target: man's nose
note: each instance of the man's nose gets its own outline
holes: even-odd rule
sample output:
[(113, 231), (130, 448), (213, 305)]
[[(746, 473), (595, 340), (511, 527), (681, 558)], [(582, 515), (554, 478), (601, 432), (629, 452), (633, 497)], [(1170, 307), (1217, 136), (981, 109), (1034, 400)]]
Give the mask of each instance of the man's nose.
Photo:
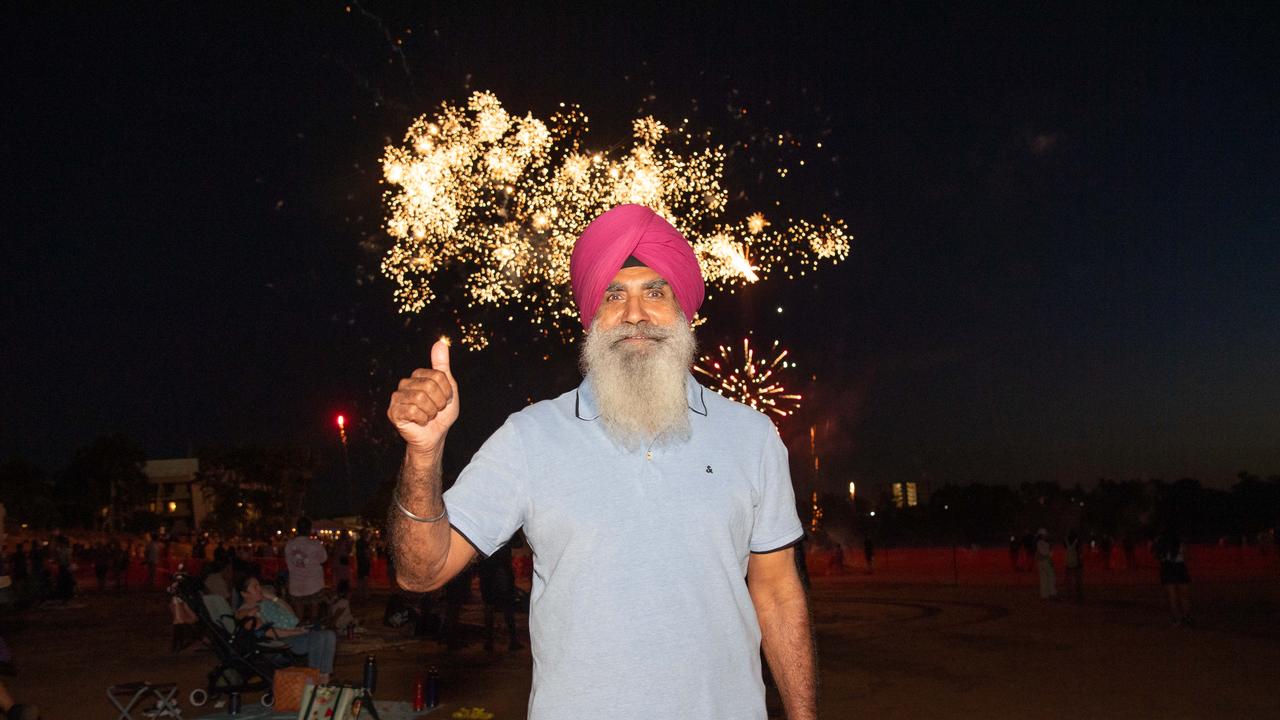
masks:
[(636, 324), (649, 319), (642, 303), (642, 297), (637, 295), (631, 295), (627, 298), (623, 321), (629, 323)]

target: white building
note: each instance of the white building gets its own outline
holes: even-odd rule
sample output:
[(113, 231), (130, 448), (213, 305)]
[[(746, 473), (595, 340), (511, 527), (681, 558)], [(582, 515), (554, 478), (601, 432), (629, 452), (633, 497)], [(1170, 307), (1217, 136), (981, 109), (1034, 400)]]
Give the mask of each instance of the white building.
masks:
[(199, 463), (198, 458), (176, 458), (172, 459), (149, 460), (144, 464), (143, 471), (154, 488), (154, 495), (148, 504), (150, 510), (160, 516), (162, 523), (169, 528), (180, 522), (192, 531), (199, 528), (208, 512), (206, 501), (197, 478)]

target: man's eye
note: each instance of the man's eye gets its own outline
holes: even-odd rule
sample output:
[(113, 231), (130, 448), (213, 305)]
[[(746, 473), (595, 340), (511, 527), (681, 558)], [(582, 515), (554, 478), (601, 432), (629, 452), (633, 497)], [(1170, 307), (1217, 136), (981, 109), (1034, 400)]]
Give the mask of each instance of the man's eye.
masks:
[(611, 293), (606, 296), (607, 300), (611, 302), (615, 302), (622, 299), (621, 293)]

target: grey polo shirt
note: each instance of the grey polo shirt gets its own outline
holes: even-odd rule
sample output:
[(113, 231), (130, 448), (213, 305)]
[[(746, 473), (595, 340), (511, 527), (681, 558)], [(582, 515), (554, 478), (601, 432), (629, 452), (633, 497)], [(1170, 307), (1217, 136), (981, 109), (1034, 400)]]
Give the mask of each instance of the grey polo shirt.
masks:
[(530, 625), (534, 671), (528, 716), (533, 720), (560, 720), (570, 717), (744, 719), (766, 717), (759, 651), (760, 629), (744, 578), (750, 553), (775, 552), (803, 537), (789, 476), (786, 449), (768, 417), (701, 387), (690, 375), (686, 380), (692, 435), (687, 443), (624, 451), (605, 434), (587, 380), (578, 389), (513, 414), (479, 451), (444, 497), (452, 525), (482, 553), (490, 555), (523, 526), (534, 556)]

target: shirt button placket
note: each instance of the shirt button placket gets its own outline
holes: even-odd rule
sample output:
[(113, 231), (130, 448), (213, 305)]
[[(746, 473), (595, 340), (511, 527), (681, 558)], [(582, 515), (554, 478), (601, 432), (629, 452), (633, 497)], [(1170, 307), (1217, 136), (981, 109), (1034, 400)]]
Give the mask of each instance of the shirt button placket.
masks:
[(636, 481), (639, 494), (642, 499), (647, 499), (648, 495), (648, 487), (652, 482), (652, 477), (656, 470), (653, 462), (654, 451), (650, 448), (643, 451), (643, 461), (637, 467)]

